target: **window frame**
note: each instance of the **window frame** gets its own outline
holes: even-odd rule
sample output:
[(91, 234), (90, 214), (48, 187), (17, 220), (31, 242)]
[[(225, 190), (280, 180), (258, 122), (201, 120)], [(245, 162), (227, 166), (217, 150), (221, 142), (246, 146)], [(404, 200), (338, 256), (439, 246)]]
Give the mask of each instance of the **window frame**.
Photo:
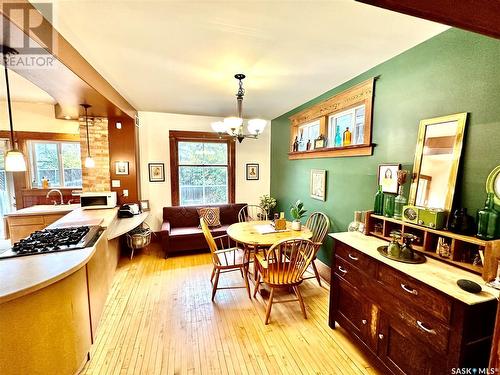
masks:
[(29, 181), (29, 186), (33, 189), (42, 187), (33, 186), (33, 181), (37, 176), (36, 158), (36, 154), (35, 150), (36, 144), (57, 144), (57, 148), (59, 169), (59, 174), (60, 184), (56, 185), (51, 185), (51, 188), (77, 189), (81, 189), (83, 186), (83, 165), (82, 167), (82, 186), (65, 186), (64, 169), (64, 164), (62, 156), (62, 144), (73, 143), (80, 145), (80, 161), (81, 159), (81, 145), (79, 141), (63, 140), (37, 139), (26, 139), (29, 161), (28, 171), (30, 176)]
[(336, 121), (337, 119), (346, 115), (352, 115), (352, 123), (348, 126), (350, 126), (353, 139), (354, 139), (355, 129), (357, 124), (356, 119), (356, 111), (361, 108), (363, 108), (364, 115), (363, 124), (363, 143), (351, 143), (352, 146), (364, 145), (367, 143), (365, 139), (366, 133), (364, 127), (366, 123), (366, 103), (362, 103), (357, 105), (341, 111), (330, 114), (327, 119), (327, 144), (329, 148), (333, 148), (346, 147), (344, 146), (336, 146), (334, 141), (337, 127)]
[[(235, 143), (234, 139), (228, 135), (219, 136), (218, 134), (209, 132), (189, 131), (169, 131), (170, 155), (170, 176), (171, 202), (172, 206), (180, 206), (179, 175), (179, 165), (178, 142), (222, 143), (228, 144), (227, 145), (228, 192), (228, 204), (235, 203)], [(198, 205), (203, 207), (203, 204)]]

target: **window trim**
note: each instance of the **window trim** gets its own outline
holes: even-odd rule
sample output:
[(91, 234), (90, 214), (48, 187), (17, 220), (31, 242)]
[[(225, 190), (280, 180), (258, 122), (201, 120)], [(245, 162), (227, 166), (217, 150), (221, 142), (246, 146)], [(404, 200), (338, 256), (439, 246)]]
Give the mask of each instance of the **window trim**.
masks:
[(228, 152), (228, 203), (230, 204), (235, 203), (235, 142), (233, 138), (229, 136), (219, 136), (218, 134), (210, 132), (188, 131), (169, 131), (170, 155), (170, 174), (171, 202), (172, 206), (180, 206), (179, 183), (178, 142), (186, 142), (184, 141), (200, 142), (226, 143)]
[[(29, 164), (28, 168), (29, 180), (29, 186), (33, 189), (37, 189), (42, 188), (33, 186), (33, 181), (36, 176), (36, 163), (35, 144), (57, 144), (58, 159), (59, 169), (60, 185), (52, 185), (51, 188), (79, 189), (83, 188), (80, 186), (65, 186), (64, 171), (64, 166), (62, 156), (62, 143), (73, 143), (81, 145), (79, 141), (63, 140), (37, 139), (27, 139), (26, 142), (26, 147), (28, 151)], [(83, 186), (83, 167), (82, 169), (82, 184)]]

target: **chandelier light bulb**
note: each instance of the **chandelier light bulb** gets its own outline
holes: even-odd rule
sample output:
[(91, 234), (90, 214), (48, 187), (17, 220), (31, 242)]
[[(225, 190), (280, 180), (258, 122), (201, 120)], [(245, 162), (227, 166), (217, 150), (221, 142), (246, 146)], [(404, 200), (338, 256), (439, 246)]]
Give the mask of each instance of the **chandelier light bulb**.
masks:
[(249, 133), (256, 135), (261, 134), (266, 126), (267, 125), (267, 121), (262, 119), (252, 119), (248, 121), (248, 126), (247, 126)]
[(226, 128), (227, 133), (232, 136), (234, 136), (238, 134), (243, 122), (243, 119), (238, 117), (229, 117), (224, 119), (224, 124)]
[(225, 133), (227, 130), (227, 128), (223, 121), (212, 122), (211, 126), (214, 131), (218, 133)]

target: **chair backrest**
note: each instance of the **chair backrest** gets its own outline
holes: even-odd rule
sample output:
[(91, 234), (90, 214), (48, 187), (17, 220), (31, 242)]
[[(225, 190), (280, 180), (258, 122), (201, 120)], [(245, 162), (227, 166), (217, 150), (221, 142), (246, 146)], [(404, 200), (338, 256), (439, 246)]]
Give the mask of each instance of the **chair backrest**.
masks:
[(277, 242), (267, 251), (266, 256), (268, 265), (267, 270), (267, 278), (266, 282), (273, 284), (280, 285), (293, 284), (301, 281), (304, 273), (310, 264), (316, 252), (314, 243), (310, 240), (298, 238), (287, 239)]
[(220, 261), (218, 257), (215, 253), (218, 249), (217, 245), (207, 224), (203, 218), (200, 218), (200, 224), (205, 238), (210, 250), (212, 254), (212, 259), (215, 264), (220, 264)]
[(259, 206), (257, 205), (247, 205), (243, 207), (239, 210), (238, 216), (238, 220), (239, 222), (243, 222), (263, 220), (268, 220), (266, 212)]
[(317, 244), (323, 243), (323, 241), (328, 231), (330, 222), (328, 217), (324, 213), (320, 212), (313, 212), (309, 217), (305, 225), (312, 233), (311, 241)]

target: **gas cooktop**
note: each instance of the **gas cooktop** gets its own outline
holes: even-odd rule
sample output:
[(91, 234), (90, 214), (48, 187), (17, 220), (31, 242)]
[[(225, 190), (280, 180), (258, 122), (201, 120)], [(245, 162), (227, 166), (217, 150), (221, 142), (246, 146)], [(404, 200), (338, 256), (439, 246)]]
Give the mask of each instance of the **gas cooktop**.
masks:
[(82, 249), (93, 245), (102, 231), (99, 226), (80, 226), (76, 227), (71, 227), (48, 229), (34, 232), (29, 236), (15, 243), (10, 250), (0, 253), (0, 259), (58, 252)]

